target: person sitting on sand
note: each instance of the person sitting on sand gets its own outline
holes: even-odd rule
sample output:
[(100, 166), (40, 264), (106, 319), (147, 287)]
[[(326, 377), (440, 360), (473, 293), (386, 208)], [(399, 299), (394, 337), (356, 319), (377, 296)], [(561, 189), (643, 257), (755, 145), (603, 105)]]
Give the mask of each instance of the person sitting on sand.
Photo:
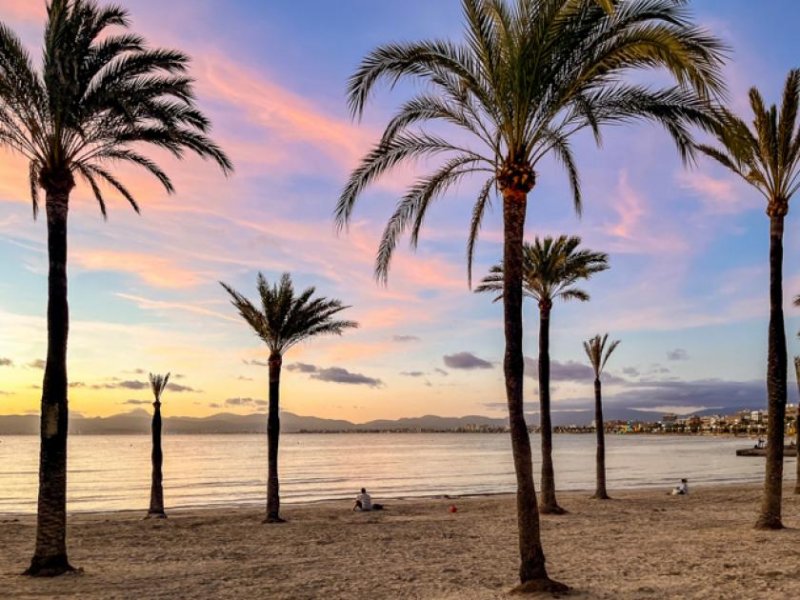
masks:
[(681, 479), (681, 483), (672, 490), (671, 495), (688, 495), (689, 491), (688, 488), (688, 480), (685, 478)]
[(357, 496), (354, 506), (352, 510), (366, 511), (381, 510), (383, 509), (383, 505), (376, 503), (372, 503), (371, 496), (367, 492), (365, 488), (361, 488), (361, 492)]

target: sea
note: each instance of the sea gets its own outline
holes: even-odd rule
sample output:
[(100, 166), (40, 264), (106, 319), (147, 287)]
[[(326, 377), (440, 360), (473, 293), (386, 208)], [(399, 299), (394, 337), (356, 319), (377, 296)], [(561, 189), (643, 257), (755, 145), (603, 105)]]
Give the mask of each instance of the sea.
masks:
[[(301, 503), (352, 498), (364, 486), (377, 499), (489, 494), (513, 492), (515, 484), (509, 434), (438, 433), (434, 434), (378, 433), (374, 434), (282, 434), (279, 461), (282, 503)], [(165, 507), (171, 509), (240, 505), (251, 506), (264, 504), (266, 480), (266, 438), (260, 435), (168, 435), (163, 438)], [(736, 457), (735, 449), (752, 446), (754, 441), (746, 438), (627, 435), (606, 436), (608, 490), (631, 488), (660, 488), (667, 491), (682, 478), (689, 478), (689, 485), (728, 484), (762, 481), (764, 458)], [(150, 470), (150, 436), (74, 435), (69, 440), (68, 510), (72, 512), (146, 510), (149, 502)], [(34, 436), (0, 436), (0, 514), (32, 514), (36, 510), (39, 440)], [(595, 435), (554, 435), (554, 458), (557, 490), (593, 490), (595, 474)], [(534, 470), (539, 471), (538, 435), (532, 435)], [(786, 468), (786, 478), (793, 478), (795, 468)]]

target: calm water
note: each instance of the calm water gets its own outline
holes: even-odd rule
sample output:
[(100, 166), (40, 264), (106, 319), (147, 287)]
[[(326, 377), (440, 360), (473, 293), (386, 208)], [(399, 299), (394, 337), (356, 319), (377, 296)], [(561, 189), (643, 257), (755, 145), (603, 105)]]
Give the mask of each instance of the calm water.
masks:
[[(515, 488), (508, 434), (358, 434), (334, 435), (284, 434), (281, 439), (281, 491), (283, 502), (291, 503), (351, 497), (363, 485), (379, 498), (509, 492)], [(266, 463), (265, 437), (254, 435), (177, 435), (164, 437), (165, 504), (169, 508), (240, 504), (260, 504), (265, 497)], [(667, 488), (683, 477), (688, 477), (691, 484), (749, 482), (762, 480), (764, 459), (735, 457), (735, 449), (753, 444), (750, 440), (703, 437), (607, 436), (608, 485), (609, 489), (656, 486)], [(70, 511), (146, 510), (149, 500), (150, 436), (73, 436), (70, 440), (68, 498)], [(0, 438), (0, 513), (35, 513), (37, 487), (38, 437), (10, 436)], [(558, 489), (594, 489), (594, 435), (556, 435), (554, 445)], [(535, 469), (539, 468), (538, 449), (534, 451)], [(795, 468), (789, 468), (786, 475), (791, 478)], [(534, 435), (533, 444), (537, 449), (539, 440)]]

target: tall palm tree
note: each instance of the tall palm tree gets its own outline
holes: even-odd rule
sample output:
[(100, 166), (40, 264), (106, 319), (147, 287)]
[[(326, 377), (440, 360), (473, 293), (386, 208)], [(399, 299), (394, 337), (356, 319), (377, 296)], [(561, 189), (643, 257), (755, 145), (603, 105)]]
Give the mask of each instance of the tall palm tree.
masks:
[(585, 352), (592, 366), (595, 376), (594, 384), (595, 400), (595, 424), (597, 440), (596, 463), (596, 490), (593, 498), (604, 500), (610, 499), (607, 492), (606, 484), (604, 424), (602, 405), (601, 374), (610, 356), (619, 344), (619, 340), (614, 341), (606, 348), (608, 333), (602, 336), (597, 335), (583, 343)]
[[(558, 299), (585, 301), (590, 299), (589, 294), (575, 285), (580, 281), (588, 279), (594, 274), (608, 269), (608, 256), (604, 253), (578, 249), (582, 238), (575, 236), (568, 237), (563, 235), (557, 238), (547, 237), (541, 240), (537, 237), (533, 244), (525, 244), (523, 251), (523, 296), (534, 299), (538, 305), (540, 321), (539, 326), (539, 362), (540, 425), (542, 450), (542, 490), (539, 512), (549, 514), (563, 514), (567, 512), (557, 504), (553, 460), (552, 422), (550, 404), (550, 358), (549, 353), (550, 319), (554, 301)], [(504, 270), (502, 265), (495, 265), (477, 288), (475, 292), (492, 292), (498, 294), (496, 301), (502, 298), (504, 286)]]
[(357, 322), (333, 319), (335, 315), (348, 308), (338, 300), (332, 300), (322, 297), (314, 298), (315, 288), (311, 286), (296, 296), (290, 274), (284, 273), (279, 282), (271, 286), (260, 272), (257, 281), (260, 308), (225, 283), (220, 283), (230, 295), (233, 304), (258, 337), (266, 344), (270, 352), (268, 360), (269, 372), (269, 399), (267, 428), (268, 454), (267, 501), (265, 523), (279, 523), (284, 521), (280, 516), (278, 457), (280, 426), (280, 406), (279, 401), (281, 368), (284, 354), (295, 345), (314, 337), (332, 334), (341, 335), (345, 329), (358, 327)]
[[(495, 190), (503, 197), (503, 236), (505, 348), (504, 369), (516, 477), (521, 579), (523, 589), (564, 589), (548, 578), (540, 538), (528, 432), (523, 413), (522, 287), (523, 235), (528, 193), (533, 189), (542, 159), (553, 155), (567, 170), (576, 208), (580, 207), (581, 187), (570, 141), (573, 134), (587, 128), (599, 137), (603, 125), (642, 118), (662, 123), (674, 139), (683, 158), (691, 154), (689, 124), (707, 124), (707, 99), (722, 88), (720, 73), (723, 49), (718, 41), (693, 25), (683, 0), (640, 0), (599, 2), (616, 8), (609, 13), (592, 0), (462, 0), (466, 41), (459, 43), (443, 40), (386, 44), (369, 53), (349, 81), (348, 98), (353, 116), (360, 117), (377, 83), (420, 79), (425, 85), (420, 93), (409, 99), (389, 122), (380, 141), (353, 172), (338, 201), (335, 218), (340, 228), (347, 224), (364, 189), (406, 159), (441, 157), (442, 165), (410, 187), (387, 224), (378, 252), (376, 275), (385, 282), (394, 249), (400, 236), (410, 227), (412, 247), (416, 245), (428, 207), (460, 180), (483, 176), (474, 206), (467, 250), (468, 276), (480, 224)], [(661, 68), (677, 82), (675, 87), (655, 88), (625, 82), (627, 72)], [(436, 135), (414, 127), (426, 123), (445, 125), (452, 134)]]
[(163, 476), (162, 471), (163, 457), (161, 439), (162, 426), (161, 409), (161, 397), (169, 381), (170, 373), (163, 375), (156, 375), (149, 373), (149, 379), (154, 397), (154, 412), (151, 426), (152, 442), (151, 460), (152, 464), (151, 493), (150, 506), (146, 518), (166, 518), (163, 497)]
[(206, 136), (210, 121), (196, 108), (192, 81), (186, 74), (190, 58), (178, 51), (148, 48), (142, 37), (128, 32), (111, 32), (110, 27), (128, 28), (128, 12), (117, 6), (101, 7), (91, 0), (52, 0), (48, 5), (41, 68), (35, 67), (19, 38), (4, 23), (0, 23), (0, 145), (28, 159), (34, 218), (38, 212), (40, 187), (44, 192), (48, 237), (49, 270), (48, 283), (48, 347), (42, 394), (40, 469), (36, 546), (28, 575), (56, 575), (71, 570), (66, 551), (66, 476), (68, 415), (66, 362), (68, 329), (67, 274), (67, 221), (70, 196), (78, 177), (89, 185), (105, 217), (106, 213), (105, 186), (114, 190), (139, 211), (133, 195), (114, 173), (116, 163), (130, 163), (146, 169), (171, 193), (174, 186), (166, 173), (141, 151), (148, 145), (166, 149), (180, 158), (187, 149), (216, 162), (226, 174), (233, 168), (225, 153)]
[(718, 123), (714, 130), (717, 146), (698, 145), (699, 150), (738, 175), (757, 190), (766, 200), (766, 210), (770, 223), (769, 267), (770, 271), (767, 381), (768, 409), (767, 435), (768, 439), (764, 491), (760, 513), (756, 525), (758, 529), (779, 529), (783, 527), (781, 515), (783, 468), (784, 424), (787, 395), (787, 351), (784, 325), (782, 277), (784, 220), (788, 212), (790, 200), (800, 185), (800, 134), (797, 130), (797, 115), (800, 102), (800, 70), (791, 70), (786, 79), (780, 111), (775, 105), (767, 108), (759, 91), (754, 87), (749, 90), (749, 99), (754, 118), (752, 129), (739, 117), (727, 109), (719, 110)]

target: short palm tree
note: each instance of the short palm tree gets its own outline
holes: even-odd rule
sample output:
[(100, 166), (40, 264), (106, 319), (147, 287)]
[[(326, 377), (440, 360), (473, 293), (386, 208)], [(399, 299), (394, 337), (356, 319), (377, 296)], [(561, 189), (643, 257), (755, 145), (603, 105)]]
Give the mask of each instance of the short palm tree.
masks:
[(784, 325), (782, 276), (784, 221), (789, 209), (790, 200), (800, 185), (800, 134), (797, 130), (797, 115), (800, 102), (800, 70), (791, 70), (786, 80), (780, 109), (774, 105), (767, 108), (760, 93), (755, 87), (750, 89), (749, 98), (753, 116), (752, 130), (743, 120), (727, 109), (720, 109), (714, 135), (718, 145), (698, 145), (698, 149), (739, 176), (756, 189), (766, 199), (766, 212), (770, 221), (769, 267), (770, 271), (767, 382), (768, 406), (768, 442), (763, 500), (756, 527), (760, 529), (779, 529), (783, 527), (781, 513), (783, 470), (784, 424), (787, 395), (787, 348)]
[(593, 498), (604, 500), (610, 499), (607, 492), (606, 483), (604, 423), (602, 404), (601, 374), (610, 356), (621, 342), (613, 341), (607, 348), (608, 334), (601, 336), (597, 335), (583, 343), (585, 352), (592, 366), (595, 376), (594, 382), (595, 404), (595, 424), (597, 440), (596, 461), (596, 490)]
[(152, 392), (154, 396), (154, 412), (151, 426), (152, 442), (151, 460), (152, 464), (151, 493), (150, 506), (146, 518), (166, 518), (163, 496), (163, 476), (162, 471), (163, 457), (161, 439), (162, 428), (161, 405), (161, 397), (169, 382), (170, 373), (163, 375), (155, 375), (150, 372), (149, 377)]
[(256, 306), (225, 283), (220, 283), (230, 295), (233, 304), (258, 337), (266, 344), (270, 352), (268, 360), (269, 372), (269, 399), (267, 428), (268, 446), (268, 463), (266, 523), (284, 522), (280, 515), (278, 457), (280, 426), (280, 406), (279, 402), (280, 380), (283, 357), (287, 350), (304, 341), (317, 336), (334, 334), (341, 335), (346, 329), (359, 327), (357, 322), (333, 319), (337, 314), (348, 308), (338, 300), (331, 300), (323, 297), (314, 298), (315, 288), (311, 287), (296, 295), (290, 275), (285, 272), (278, 283), (270, 285), (260, 272), (256, 281), (260, 306)]
[[(539, 511), (548, 514), (562, 514), (566, 511), (557, 502), (555, 490), (555, 479), (552, 452), (553, 448), (550, 400), (550, 363), (549, 348), (551, 311), (555, 300), (577, 300), (583, 302), (590, 300), (589, 294), (575, 285), (580, 281), (588, 279), (594, 274), (608, 269), (608, 256), (604, 253), (580, 249), (581, 238), (576, 236), (562, 236), (557, 238), (547, 237), (542, 240), (536, 238), (533, 244), (525, 244), (523, 252), (523, 296), (531, 298), (537, 302), (539, 311), (539, 362), (540, 425), (542, 449), (542, 491)], [(477, 288), (476, 292), (490, 292), (498, 294), (496, 300), (501, 300), (504, 287), (503, 266), (495, 265)]]
[(42, 189), (47, 220), (49, 265), (48, 288), (48, 346), (41, 405), (40, 475), (35, 553), (27, 573), (31, 575), (55, 575), (71, 570), (66, 551), (66, 477), (68, 412), (66, 363), (68, 328), (67, 275), (67, 223), (70, 195), (79, 177), (90, 187), (104, 216), (106, 212), (105, 186), (114, 190), (139, 211), (135, 198), (114, 173), (117, 164), (128, 163), (144, 168), (171, 193), (174, 188), (167, 174), (141, 151), (148, 146), (165, 149), (181, 158), (187, 149), (216, 162), (226, 174), (233, 168), (228, 158), (206, 135), (210, 123), (195, 105), (192, 81), (186, 74), (190, 58), (178, 51), (148, 48), (140, 36), (124, 31), (112, 32), (109, 27), (129, 27), (128, 12), (117, 6), (101, 7), (91, 0), (53, 0), (48, 3), (41, 68), (35, 67), (19, 38), (4, 24), (0, 22), (0, 145), (28, 159), (34, 217), (37, 213)]
[[(441, 157), (442, 165), (408, 189), (388, 223), (379, 248), (375, 274), (385, 281), (397, 240), (410, 227), (412, 245), (416, 245), (429, 205), (460, 181), (481, 176), (468, 239), (468, 273), (481, 221), (496, 189), (502, 197), (504, 228), (504, 310), (506, 347), (504, 369), (517, 486), (520, 542), (520, 578), (524, 589), (564, 589), (548, 578), (540, 538), (528, 432), (523, 413), (522, 289), (523, 235), (528, 195), (536, 184), (538, 168), (546, 157), (555, 157), (566, 168), (577, 209), (581, 200), (580, 180), (570, 141), (573, 134), (587, 128), (599, 137), (603, 125), (645, 118), (663, 124), (685, 158), (691, 151), (689, 124), (708, 124), (707, 99), (722, 88), (720, 73), (723, 49), (717, 40), (693, 25), (683, 0), (611, 0), (462, 0), (466, 41), (459, 43), (443, 40), (386, 44), (369, 53), (349, 81), (348, 95), (352, 115), (360, 117), (377, 83), (422, 80), (424, 90), (406, 102), (389, 122), (381, 139), (352, 173), (338, 201), (335, 218), (340, 228), (347, 224), (365, 188), (407, 159)], [(663, 68), (678, 85), (659, 89), (625, 82), (627, 72)], [(414, 127), (427, 123), (444, 125), (452, 132), (439, 135)]]

